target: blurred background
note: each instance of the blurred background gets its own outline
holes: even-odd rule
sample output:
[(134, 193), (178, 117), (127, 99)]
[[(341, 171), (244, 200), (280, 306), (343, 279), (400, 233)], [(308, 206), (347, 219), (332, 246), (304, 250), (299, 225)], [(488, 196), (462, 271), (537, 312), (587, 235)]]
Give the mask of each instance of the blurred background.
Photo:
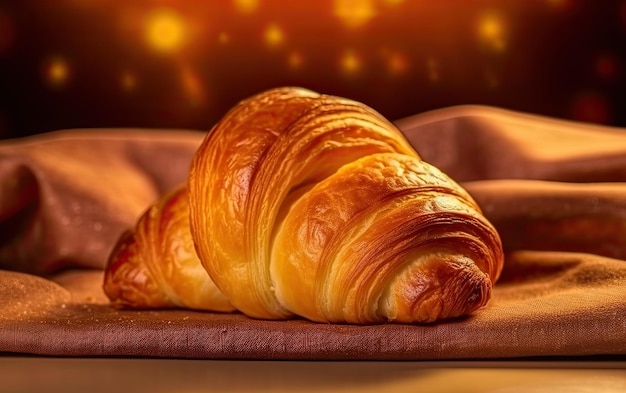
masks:
[(362, 101), (392, 120), (438, 108), (464, 104), (482, 104), (555, 117), (622, 127), (626, 125), (626, 0), (329, 0), (307, 1), (258, 0), (53, 0), (6, 0), (0, 3), (0, 138), (11, 138), (67, 128), (102, 127), (142, 127), (208, 129), (236, 102), (263, 89), (283, 85), (297, 85)]

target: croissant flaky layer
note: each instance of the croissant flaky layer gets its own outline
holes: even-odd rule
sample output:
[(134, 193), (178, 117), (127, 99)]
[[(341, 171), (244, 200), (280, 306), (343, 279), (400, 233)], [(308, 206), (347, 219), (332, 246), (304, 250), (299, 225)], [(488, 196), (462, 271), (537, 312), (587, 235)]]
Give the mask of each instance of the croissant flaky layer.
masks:
[(503, 265), (502, 246), (497, 233), (468, 194), (455, 182), (432, 166), (423, 162), (398, 129), (374, 110), (360, 103), (299, 88), (280, 88), (264, 92), (241, 102), (225, 115), (208, 134), (194, 156), (188, 181), (190, 232), (200, 262), (214, 283), (236, 309), (255, 318), (280, 319), (298, 316), (321, 322), (373, 323), (391, 321), (411, 323), (428, 322), (468, 314), (486, 304)]
[(219, 291), (202, 266), (196, 254), (190, 232), (188, 200), (186, 188), (182, 187), (165, 195), (142, 215), (133, 231), (126, 232), (118, 242), (108, 260), (106, 268), (103, 289), (114, 305), (122, 307), (145, 308), (165, 308), (178, 307), (203, 310), (220, 311), (232, 311), (233, 307), (224, 295)]
[(499, 245), (487, 221), (477, 212), (470, 197), (435, 168), (410, 156), (392, 153), (367, 156), (344, 166), (336, 173), (318, 184), (294, 204), (290, 212), (279, 226), (269, 262), (274, 291), (279, 302), (295, 313), (317, 321), (368, 323), (392, 320), (404, 322), (424, 322), (462, 315), (485, 304), (490, 295), (492, 277), (498, 276), (500, 264), (491, 254)]

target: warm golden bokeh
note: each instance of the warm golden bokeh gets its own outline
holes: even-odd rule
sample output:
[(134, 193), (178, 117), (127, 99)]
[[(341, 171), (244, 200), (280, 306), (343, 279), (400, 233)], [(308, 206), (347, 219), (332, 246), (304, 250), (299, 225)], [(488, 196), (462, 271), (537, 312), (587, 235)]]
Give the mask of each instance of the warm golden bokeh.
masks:
[(265, 29), (263, 35), (264, 40), (268, 47), (274, 48), (282, 44), (285, 38), (283, 31), (280, 26), (274, 23), (270, 23)]
[[(208, 128), (236, 102), (261, 90), (282, 85), (296, 85), (365, 102), (389, 118), (396, 119), (432, 109), (459, 104), (483, 104), (560, 117), (611, 124), (626, 124), (625, 54), (622, 41), (626, 38), (626, 0), (587, 2), (572, 0), (467, 0), (451, 1), (359, 0), (328, 0), (293, 2), (278, 0), (234, 0), (214, 1), (180, 0), (121, 1), (97, 0), (57, 0), (53, 2), (15, 2), (11, 5), (0, 5), (0, 75), (10, 76), (2, 84), (6, 99), (0, 103), (5, 129), (14, 129), (16, 134), (74, 126), (121, 125)], [(28, 111), (19, 105), (29, 102)]]
[(225, 32), (220, 32), (218, 36), (218, 42), (221, 44), (226, 44), (230, 42), (230, 36)]
[(187, 39), (188, 30), (183, 17), (173, 10), (166, 8), (157, 9), (148, 14), (145, 21), (145, 38), (150, 47), (159, 52), (169, 53), (179, 50), (184, 44)]
[(351, 49), (347, 49), (341, 56), (340, 61), (340, 68), (345, 74), (349, 75), (353, 75), (359, 72), (363, 65), (360, 57)]
[(495, 51), (500, 52), (506, 49), (505, 28), (505, 24), (501, 16), (492, 11), (487, 11), (482, 14), (479, 20), (478, 29), (479, 38), (483, 41), (482, 42)]
[(70, 67), (68, 61), (64, 57), (58, 56), (53, 56), (45, 62), (44, 69), (44, 77), (48, 83), (51, 87), (58, 88), (62, 87), (67, 84), (68, 80), (70, 76)]
[(371, 20), (377, 14), (373, 0), (334, 0), (334, 15), (340, 19), (348, 28), (357, 28), (362, 26)]
[(257, 9), (259, 5), (259, 0), (233, 0), (235, 6), (238, 11), (245, 14), (250, 13), (252, 13), (257, 10)]

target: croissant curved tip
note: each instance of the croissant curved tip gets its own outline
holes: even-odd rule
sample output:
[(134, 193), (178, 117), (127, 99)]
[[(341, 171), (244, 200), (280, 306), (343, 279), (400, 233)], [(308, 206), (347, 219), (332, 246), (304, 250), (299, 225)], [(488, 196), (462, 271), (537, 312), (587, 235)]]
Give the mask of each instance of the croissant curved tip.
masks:
[[(389, 322), (408, 323), (429, 323), (468, 315), (486, 305), (490, 299), (493, 285), (489, 275), (480, 270), (470, 258), (463, 256), (441, 256), (437, 255), (424, 261), (421, 265), (430, 265), (432, 269), (412, 269), (402, 273), (390, 287), (387, 296), (382, 298), (380, 304), (380, 312), (387, 317)], [(429, 274), (422, 274), (428, 270)]]
[(152, 278), (150, 272), (140, 260), (141, 254), (138, 249), (136, 234), (132, 231), (127, 231), (121, 235), (118, 241), (109, 257), (105, 271), (105, 275), (103, 285), (103, 289), (105, 293), (110, 300), (112, 305), (119, 308), (130, 306), (134, 308), (140, 308), (165, 307), (169, 304), (163, 299), (150, 292)]

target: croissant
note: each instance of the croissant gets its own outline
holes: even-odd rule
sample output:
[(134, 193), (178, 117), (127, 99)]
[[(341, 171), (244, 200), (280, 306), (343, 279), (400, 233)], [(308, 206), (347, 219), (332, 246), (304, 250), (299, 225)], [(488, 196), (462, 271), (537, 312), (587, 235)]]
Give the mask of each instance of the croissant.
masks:
[(488, 303), (493, 283), (499, 278), (503, 263), (502, 245), (498, 234), (469, 194), (445, 174), (422, 160), (398, 129), (381, 115), (364, 104), (338, 97), (318, 94), (305, 89), (288, 87), (269, 90), (248, 98), (235, 106), (208, 133), (193, 158), (188, 181), (190, 232), (199, 260), (216, 286), (236, 309), (254, 318), (283, 319), (298, 316), (319, 322), (366, 324), (384, 322), (425, 323), (469, 314)]
[(279, 88), (264, 92), (239, 103), (216, 124), (194, 155), (187, 185), (160, 198), (139, 220), (134, 230), (123, 236), (113, 250), (105, 270), (104, 290), (115, 306), (145, 308), (178, 307), (218, 311), (240, 311), (254, 318), (283, 319), (298, 316), (320, 322), (369, 324), (390, 321), (406, 323), (429, 322), (469, 314), (488, 303), (493, 283), (499, 278), (503, 263), (502, 245), (498, 234), (467, 191), (439, 170), (422, 160), (398, 129), (377, 112), (361, 103), (299, 88)]
[(180, 187), (164, 195), (141, 216), (134, 230), (122, 235), (109, 257), (105, 271), (103, 288), (113, 305), (119, 307), (148, 308), (185, 308), (228, 312), (234, 309), (228, 300), (217, 288), (202, 266), (195, 251), (190, 231), (189, 218), (189, 207), (186, 187)]

